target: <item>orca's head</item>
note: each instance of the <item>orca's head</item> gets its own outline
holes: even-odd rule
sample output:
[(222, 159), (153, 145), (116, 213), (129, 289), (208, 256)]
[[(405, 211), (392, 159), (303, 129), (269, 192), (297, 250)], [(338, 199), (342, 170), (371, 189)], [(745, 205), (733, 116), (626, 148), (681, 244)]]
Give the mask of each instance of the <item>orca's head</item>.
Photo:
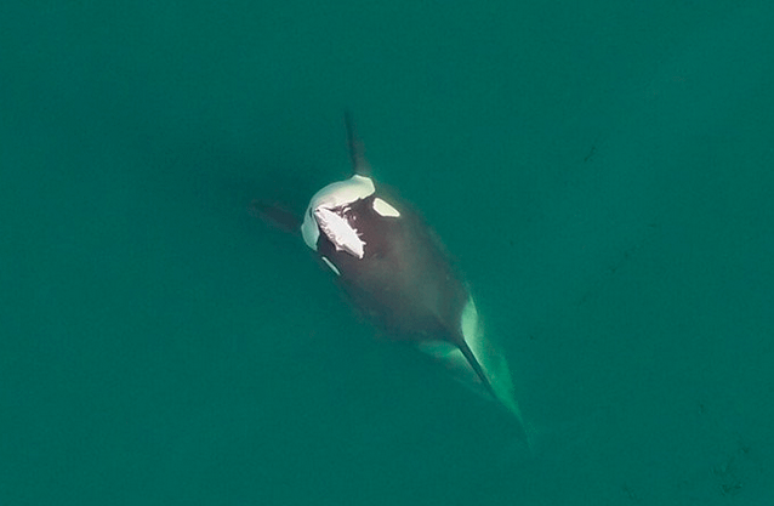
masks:
[(301, 227), (301, 233), (306, 245), (317, 252), (319, 238), (322, 233), (330, 241), (337, 251), (344, 251), (360, 259), (364, 256), (365, 244), (362, 231), (358, 229), (358, 214), (353, 208), (353, 204), (362, 201), (370, 201), (371, 209), (381, 216), (397, 218), (401, 214), (395, 207), (376, 196), (376, 188), (372, 179), (366, 176), (356, 174), (348, 179), (332, 183), (319, 190), (311, 199), (305, 213)]

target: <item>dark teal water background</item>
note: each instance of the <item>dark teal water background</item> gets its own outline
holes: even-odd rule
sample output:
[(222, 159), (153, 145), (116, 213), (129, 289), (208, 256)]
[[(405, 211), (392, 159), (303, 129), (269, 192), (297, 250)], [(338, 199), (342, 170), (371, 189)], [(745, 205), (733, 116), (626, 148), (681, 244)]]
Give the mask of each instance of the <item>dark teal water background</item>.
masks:
[[(0, 8), (0, 505), (539, 505), (774, 504), (774, 58), (774, 8), (766, 1), (541, 2), (258, 2), (5, 1)], [(426, 214), (471, 280), (489, 332), (506, 348), (525, 414), (540, 436), (532, 456), (520, 445), (513, 421), (404, 350), (373, 339), (373, 330), (359, 322), (300, 242), (250, 218), (246, 210), (252, 198), (276, 198), (299, 208), (321, 186), (348, 173), (342, 116), (345, 107), (353, 112), (377, 177), (397, 187)]]

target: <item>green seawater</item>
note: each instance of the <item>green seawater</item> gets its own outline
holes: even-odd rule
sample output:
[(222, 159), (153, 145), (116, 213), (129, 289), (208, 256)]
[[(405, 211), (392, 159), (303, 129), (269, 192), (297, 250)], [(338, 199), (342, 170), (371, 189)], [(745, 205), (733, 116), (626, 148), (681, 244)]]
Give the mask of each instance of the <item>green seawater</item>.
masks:
[[(0, 505), (427, 505), (769, 504), (774, 494), (771, 396), (774, 383), (774, 143), (774, 8), (770, 2), (407, 2), (14, 1), (0, 5)], [(522, 413), (542, 439), (533, 453), (524, 448), (512, 417), (446, 378), (408, 350), (385, 343), (353, 312), (301, 242), (249, 216), (251, 199), (272, 198), (299, 212), (318, 188), (347, 174), (348, 166), (343, 110), (352, 111), (375, 174), (422, 210), (470, 281), (485, 328), (506, 352)]]

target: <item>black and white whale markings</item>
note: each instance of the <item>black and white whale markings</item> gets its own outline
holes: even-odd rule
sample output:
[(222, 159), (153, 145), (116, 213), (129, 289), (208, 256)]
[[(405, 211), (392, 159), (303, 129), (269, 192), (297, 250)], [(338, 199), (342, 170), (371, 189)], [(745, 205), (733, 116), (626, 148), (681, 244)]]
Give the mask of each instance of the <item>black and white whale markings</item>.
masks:
[[(345, 115), (353, 173), (350, 178), (329, 184), (313, 195), (300, 223), (300, 232), (305, 243), (326, 263), (350, 298), (390, 339), (410, 343), (454, 372), (458, 378), (497, 400), (524, 424), (514, 396), (512, 380), (506, 361), (498, 349), (483, 333), (474, 301), (465, 282), (454, 268), (442, 244), (417, 212), (374, 180), (349, 115)], [(294, 223), (285, 213), (257, 204), (259, 213), (283, 224)]]

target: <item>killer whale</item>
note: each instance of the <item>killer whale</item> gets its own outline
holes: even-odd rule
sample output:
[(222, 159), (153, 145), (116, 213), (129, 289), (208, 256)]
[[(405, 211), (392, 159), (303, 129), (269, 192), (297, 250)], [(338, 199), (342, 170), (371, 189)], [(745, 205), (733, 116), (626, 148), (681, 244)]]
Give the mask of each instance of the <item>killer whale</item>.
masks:
[(515, 397), (513, 384), (507, 363), (499, 348), (484, 334), (475, 303), (467, 283), (458, 271), (438, 237), (414, 208), (385, 186), (375, 180), (350, 115), (346, 112), (345, 119), (350, 160), (352, 168), (350, 177), (327, 185), (314, 194), (301, 218), (277, 206), (254, 201), (253, 210), (284, 229), (301, 235), (304, 242), (329, 269), (354, 305), (390, 339), (412, 345), (453, 372), (455, 377), (475, 390), (497, 401), (517, 418), (529, 442), (529, 435)]

